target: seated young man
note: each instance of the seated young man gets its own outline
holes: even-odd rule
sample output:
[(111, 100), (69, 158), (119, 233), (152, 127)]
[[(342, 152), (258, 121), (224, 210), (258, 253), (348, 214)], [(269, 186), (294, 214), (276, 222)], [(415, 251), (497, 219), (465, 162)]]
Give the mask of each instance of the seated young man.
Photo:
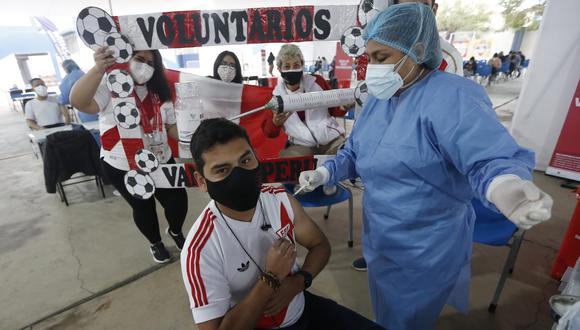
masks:
[(49, 96), (47, 88), (43, 80), (39, 78), (33, 78), (30, 83), (37, 96), (36, 98), (27, 102), (25, 108), (25, 118), (28, 126), (33, 130), (39, 130), (45, 128), (50, 128), (64, 125), (70, 123), (70, 119), (66, 107), (63, 105), (58, 103), (56, 97)]
[[(197, 170), (195, 178), (201, 190), (209, 193), (212, 200), (201, 213), (188, 235), (181, 256), (182, 275), (189, 298), (194, 320), (200, 330), (237, 329), (381, 329), (381, 327), (358, 314), (332, 301), (305, 291), (327, 263), (330, 255), (330, 246), (326, 237), (294, 198), (290, 196), (281, 188), (261, 185), (259, 163), (243, 128), (225, 119), (219, 118), (204, 120), (191, 139), (191, 151)], [(296, 261), (296, 243), (309, 250), (301, 267)]]

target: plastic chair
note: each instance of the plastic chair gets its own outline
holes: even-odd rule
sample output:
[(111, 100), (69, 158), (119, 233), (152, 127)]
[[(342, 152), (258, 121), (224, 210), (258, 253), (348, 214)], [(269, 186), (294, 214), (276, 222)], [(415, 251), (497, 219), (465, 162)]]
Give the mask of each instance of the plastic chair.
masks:
[(346, 122), (348, 120), (355, 120), (355, 107), (353, 107), (349, 109), (345, 115), (345, 116), (341, 117), (343, 118), (344, 129), (346, 130), (347, 127)]
[(519, 229), (503, 215), (495, 212), (487, 208), (478, 199), (473, 199), (472, 204), (476, 213), (476, 217), (473, 240), (478, 243), (493, 246), (506, 246), (510, 248), (509, 254), (505, 263), (492, 300), (488, 308), (488, 312), (495, 313), (500, 296), (506, 281), (509, 276), (513, 271), (516, 259), (524, 237), (525, 231)]
[[(328, 219), (332, 205), (340, 203), (348, 200), (349, 210), (349, 223), (348, 242), (347, 240), (348, 247), (353, 248), (353, 199), (351, 190), (345, 186), (339, 183), (337, 186), (337, 192), (332, 195), (325, 195), (321, 186), (311, 192), (295, 196), (294, 196), (300, 203), (304, 207), (319, 207), (326, 206), (327, 208), (324, 218), (326, 220)], [(287, 190), (288, 186), (286, 186)]]

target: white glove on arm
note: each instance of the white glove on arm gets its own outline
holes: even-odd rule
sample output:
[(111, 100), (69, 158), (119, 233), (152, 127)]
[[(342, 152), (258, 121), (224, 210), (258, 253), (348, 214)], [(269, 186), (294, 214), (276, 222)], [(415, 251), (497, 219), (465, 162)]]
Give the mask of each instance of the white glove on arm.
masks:
[(486, 194), (486, 198), (498, 208), (501, 212), (504, 215), (518, 227), (525, 230), (529, 229), (535, 225), (548, 220), (551, 218), (551, 211), (553, 204), (553, 199), (547, 194), (538, 188), (535, 184), (530, 181), (524, 180), (514, 175), (502, 175), (493, 179), (488, 188)]
[(322, 166), (314, 170), (304, 171), (300, 173), (299, 180), (299, 184), (304, 187), (304, 191), (308, 192), (312, 191), (318, 187), (324, 185), (328, 182), (330, 178), (330, 174), (327, 168)]

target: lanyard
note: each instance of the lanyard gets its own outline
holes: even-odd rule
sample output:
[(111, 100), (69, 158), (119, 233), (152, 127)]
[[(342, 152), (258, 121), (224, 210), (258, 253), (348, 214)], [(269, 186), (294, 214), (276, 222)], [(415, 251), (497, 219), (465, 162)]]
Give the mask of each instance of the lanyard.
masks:
[[(141, 124), (145, 133), (156, 133), (162, 131), (162, 118), (160, 106), (160, 101), (159, 97), (156, 93), (152, 93), (148, 91), (148, 93), (145, 98), (143, 103), (140, 99), (139, 96), (135, 97), (136, 101), (136, 105), (139, 110), (141, 118)], [(153, 124), (148, 117), (145, 107), (149, 106), (153, 109)], [(148, 101), (147, 98), (151, 98)]]

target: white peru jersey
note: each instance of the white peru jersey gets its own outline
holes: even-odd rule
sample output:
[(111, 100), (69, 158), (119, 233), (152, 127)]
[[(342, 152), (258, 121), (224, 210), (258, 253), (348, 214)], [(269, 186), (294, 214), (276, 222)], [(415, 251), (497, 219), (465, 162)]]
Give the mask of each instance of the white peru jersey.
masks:
[[(206, 207), (192, 227), (187, 237), (181, 256), (181, 264), (183, 280), (187, 290), (194, 321), (199, 323), (222, 317), (248, 294), (257, 281), (260, 271), (252, 259), (264, 269), (268, 251), (276, 239), (286, 237), (294, 243), (294, 214), (288, 197), (283, 187), (274, 187), (264, 185), (253, 217), (251, 222), (244, 222), (222, 217), (213, 200)], [(278, 316), (263, 317), (256, 323), (256, 328), (270, 329), (289, 326), (295, 323), (300, 317), (304, 309), (304, 296), (302, 292), (291, 301), (287, 308), (282, 309)], [(272, 227), (265, 231), (260, 228), (267, 222)], [(295, 263), (292, 272), (299, 271), (299, 266)]]

